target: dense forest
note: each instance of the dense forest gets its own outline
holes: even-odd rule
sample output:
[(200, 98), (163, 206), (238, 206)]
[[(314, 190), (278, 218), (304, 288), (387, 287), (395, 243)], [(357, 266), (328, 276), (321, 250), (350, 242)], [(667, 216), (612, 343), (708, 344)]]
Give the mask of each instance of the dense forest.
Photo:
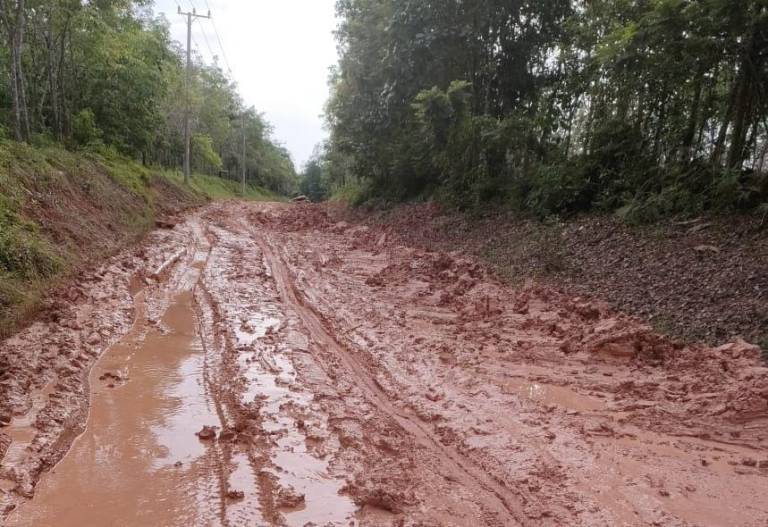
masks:
[(764, 0), (494, 0), (338, 0), (340, 63), (332, 78), (333, 95), (326, 112), (332, 136), (316, 160), (326, 187), (351, 190), (356, 199), (398, 200), (433, 196), (470, 209), (494, 201), (542, 216), (593, 210), (618, 211), (635, 220), (650, 221), (668, 214), (755, 209), (765, 210), (768, 199), (768, 97), (768, 2)]
[[(0, 136), (22, 142), (59, 142), (70, 148), (108, 148), (152, 166), (178, 168), (182, 166), (184, 151), (183, 118), (185, 110), (185, 51), (170, 38), (168, 21), (153, 14), (151, 0), (0, 0), (0, 71), (6, 81), (0, 84)], [(245, 105), (233, 83), (218, 65), (206, 65), (195, 56), (190, 86), (192, 126), (192, 166), (195, 171), (239, 179), (243, 160), (242, 137), (246, 137), (245, 161), (248, 181), (284, 194), (292, 191), (296, 183), (294, 167), (287, 151), (272, 140), (270, 126), (259, 113)]]

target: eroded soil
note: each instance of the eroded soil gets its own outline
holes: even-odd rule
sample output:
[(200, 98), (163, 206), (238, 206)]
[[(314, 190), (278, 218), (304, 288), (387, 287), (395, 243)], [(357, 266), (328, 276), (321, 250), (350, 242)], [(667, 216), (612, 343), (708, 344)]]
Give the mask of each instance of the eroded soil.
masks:
[(602, 305), (536, 286), (513, 289), (500, 285), (481, 265), (460, 255), (416, 250), (378, 229), (335, 222), (313, 205), (218, 203), (188, 217), (173, 228), (155, 232), (143, 247), (117, 256), (59, 295), (48, 317), (0, 345), (0, 509), (8, 526), (155, 525), (223, 525), (602, 526), (639, 525), (692, 526), (766, 526), (768, 516), (768, 369), (761, 366), (759, 349), (740, 341), (717, 348), (686, 346), (655, 334), (647, 327)]

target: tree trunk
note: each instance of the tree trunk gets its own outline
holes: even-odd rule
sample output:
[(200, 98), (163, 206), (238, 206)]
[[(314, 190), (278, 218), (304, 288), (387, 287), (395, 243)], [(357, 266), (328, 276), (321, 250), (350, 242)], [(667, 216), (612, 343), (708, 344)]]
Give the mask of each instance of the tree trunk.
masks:
[(17, 81), (19, 85), (19, 100), (21, 119), (21, 123), (23, 127), (23, 135), (25, 140), (28, 140), (31, 134), (30, 123), (28, 112), (26, 81), (23, 65), (23, 53), (25, 29), (25, 0), (18, 0), (16, 22), (16, 51), (15, 55), (17, 62)]
[(716, 166), (720, 166), (725, 147), (725, 143), (730, 125), (732, 119), (738, 96), (741, 79), (739, 75), (735, 81), (731, 91), (731, 95), (729, 101), (718, 135), (712, 157), (712, 164)]
[(20, 107), (19, 99), (17, 62), (15, 56), (15, 49), (11, 43), (11, 47), (10, 80), (11, 94), (14, 125), (14, 137), (17, 142), (21, 142), (25, 139), (22, 134), (22, 129)]
[[(57, 72), (57, 44), (54, 32), (53, 14), (49, 12), (49, 26), (44, 36), (47, 54), (47, 74), (51, 100), (51, 105), (54, 134), (59, 141), (63, 140), (63, 133), (62, 120), (59, 91), (60, 87), (58, 83), (59, 79)], [(64, 34), (61, 34), (60, 40), (64, 41)]]
[[(662, 140), (662, 136), (666, 127), (666, 123), (668, 110), (669, 96), (665, 95), (663, 99), (659, 102), (658, 115), (657, 121), (654, 133), (654, 137), (652, 150), (654, 159), (659, 159)], [(662, 93), (667, 94), (667, 88), (665, 84), (662, 89)]]
[(681, 142), (680, 157), (680, 161), (684, 163), (690, 162), (693, 156), (693, 144), (696, 133), (697, 125), (699, 118), (700, 109), (703, 90), (703, 81), (705, 69), (703, 62), (697, 73), (694, 83), (694, 94), (689, 113), (688, 123)]
[(16, 140), (20, 142), (27, 140), (30, 132), (26, 98), (26, 88), (25, 84), (22, 59), (25, 12), (24, 0), (17, 0), (15, 8), (12, 12), (5, 0), (0, 0), (0, 11), (2, 11), (2, 21), (6, 29), (10, 51), (11, 64), (9, 72), (14, 124), (14, 135)]
[(752, 110), (755, 91), (756, 71), (759, 67), (760, 58), (757, 46), (757, 28), (755, 24), (750, 32), (750, 36), (746, 44), (740, 67), (738, 93), (730, 151), (728, 157), (727, 166), (732, 169), (738, 169), (742, 167), (746, 154), (746, 137), (749, 126), (749, 116)]

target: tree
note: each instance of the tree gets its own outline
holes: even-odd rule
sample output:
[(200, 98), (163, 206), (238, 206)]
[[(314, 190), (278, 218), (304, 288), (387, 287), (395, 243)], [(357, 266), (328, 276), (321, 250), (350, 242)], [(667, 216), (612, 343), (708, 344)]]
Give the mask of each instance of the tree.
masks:
[[(170, 39), (167, 20), (153, 16), (150, 0), (0, 0), (0, 32), (6, 45), (0, 45), (0, 69), (7, 73), (7, 86), (0, 85), (0, 104), (10, 108), (10, 117), (0, 124), (12, 130), (16, 141), (26, 141), (38, 135), (54, 138), (67, 145), (86, 147), (103, 144), (144, 162), (172, 168), (180, 166), (183, 155), (182, 127), (184, 62), (181, 48)], [(284, 193), (297, 185), (295, 169), (286, 151), (272, 139), (270, 126), (258, 112), (247, 110), (234, 84), (216, 64), (206, 66), (197, 55), (193, 63), (192, 109), (194, 136), (194, 169), (212, 174), (232, 174), (240, 172), (242, 132), (241, 116), (246, 113), (248, 180)]]
[[(333, 93), (326, 112), (331, 134), (326, 157), (330, 176), (364, 180), (370, 196), (403, 199), (427, 193), (466, 207), (501, 198), (529, 209), (543, 203), (559, 205), (537, 212), (564, 213), (592, 209), (613, 210), (650, 202), (661, 211), (695, 213), (706, 208), (756, 205), (767, 200), (762, 147), (768, 142), (768, 63), (768, 4), (763, 0), (554, 0), (535, 2), (500, 0), (414, 2), (407, 0), (338, 0), (340, 62), (331, 79)], [(724, 199), (717, 187), (737, 181), (739, 202)], [(449, 93), (466, 97), (459, 119)]]
[(26, 84), (22, 57), (24, 49), (24, 45), (26, 18), (25, 0), (0, 0), (0, 20), (5, 31), (10, 53), (10, 67), (9, 71), (14, 119), (13, 123), (14, 133), (17, 141), (25, 141), (30, 137), (30, 131), (26, 92)]
[(301, 181), (300, 186), (300, 192), (309, 198), (314, 202), (319, 202), (323, 201), (329, 197), (329, 192), (326, 184), (322, 160), (318, 157), (314, 157), (309, 160), (300, 177)]

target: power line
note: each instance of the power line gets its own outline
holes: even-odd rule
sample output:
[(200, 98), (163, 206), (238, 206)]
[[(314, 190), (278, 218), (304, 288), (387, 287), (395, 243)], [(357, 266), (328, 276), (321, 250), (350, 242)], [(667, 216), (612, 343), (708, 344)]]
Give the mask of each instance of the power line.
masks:
[[(242, 193), (245, 197), (247, 168), (246, 166), (247, 152), (247, 142), (245, 125), (246, 123), (246, 111), (241, 115), (242, 123), (241, 127), (242, 139), (241, 173)], [(234, 76), (223, 42), (214, 19), (209, 16), (218, 44), (230, 78)], [(210, 47), (206, 33), (200, 21), (204, 37), (212, 55), (214, 55)], [(204, 0), (207, 9), (210, 14), (211, 8), (208, 0)], [(193, 7), (194, 9), (194, 1), (188, 0)]]
[(223, 58), (228, 70), (229, 74), (233, 76), (233, 72), (229, 61), (218, 30), (214, 21), (212, 19), (212, 25), (220, 48), (222, 52)]
[[(210, 9), (208, 13), (208, 17), (194, 15), (197, 10), (193, 0), (188, 0), (188, 2), (192, 8), (193, 18), (193, 22), (197, 21), (200, 26), (204, 36), (206, 40), (206, 44), (210, 52), (210, 46), (207, 41), (207, 37), (203, 28), (202, 23), (200, 20), (202, 18), (206, 18), (210, 19)], [(192, 40), (198, 52), (202, 55), (203, 49), (192, 34)]]
[(211, 46), (203, 25), (203, 23), (198, 19), (198, 23), (202, 32), (206, 46), (211, 55), (212, 59), (213, 58), (217, 56), (214, 52)]
[[(233, 72), (229, 61), (219, 32), (217, 28), (215, 20), (212, 17), (211, 24), (214, 30), (217, 41), (222, 54), (222, 57), (227, 68), (229, 74), (233, 77)], [(210, 5), (208, 0), (204, 0), (206, 7), (210, 12)]]
[[(202, 53), (202, 49), (201, 47), (196, 40), (192, 34), (190, 37), (194, 46), (198, 51), (198, 52)], [(181, 14), (182, 9), (181, 5), (178, 0), (174, 0), (174, 2), (177, 6), (179, 14), (180, 12)], [(196, 16), (194, 20), (198, 20)]]
[[(190, 52), (192, 41), (200, 52), (202, 50), (192, 34), (192, 23), (194, 19), (198, 21), (207, 47), (212, 57), (216, 57), (200, 18), (205, 18), (211, 20), (221, 54), (231, 79), (234, 75), (219, 32), (215, 22), (211, 17), (211, 10), (208, 0), (204, 0), (209, 12), (207, 16), (197, 14), (196, 6), (193, 0), (187, 0), (192, 7), (192, 12), (183, 13), (177, 0), (178, 12), (187, 16), (188, 28), (186, 92), (185, 133), (185, 160), (184, 167), (185, 181), (189, 181), (191, 170), (191, 161), (190, 151), (191, 147), (190, 112), (190, 103), (189, 88), (191, 63)], [(247, 156), (245, 126), (246, 112), (242, 114), (242, 141), (241, 176), (243, 188), (242, 192), (245, 194), (246, 176), (247, 171), (246, 164), (246, 154)]]
[[(211, 23), (214, 31), (219, 48), (221, 52), (221, 57), (223, 60), (229, 75), (234, 76), (232, 67), (223, 44), (223, 42), (214, 19), (210, 18)], [(200, 22), (201, 29), (206, 40), (206, 44), (212, 56), (216, 56), (211, 47), (202, 22)], [(196, 10), (196, 5), (193, 0), (186, 0), (195, 12)], [(205, 5), (209, 13), (212, 11), (208, 0), (205, 0)], [(178, 7), (179, 3), (178, 0), (175, 0)]]

